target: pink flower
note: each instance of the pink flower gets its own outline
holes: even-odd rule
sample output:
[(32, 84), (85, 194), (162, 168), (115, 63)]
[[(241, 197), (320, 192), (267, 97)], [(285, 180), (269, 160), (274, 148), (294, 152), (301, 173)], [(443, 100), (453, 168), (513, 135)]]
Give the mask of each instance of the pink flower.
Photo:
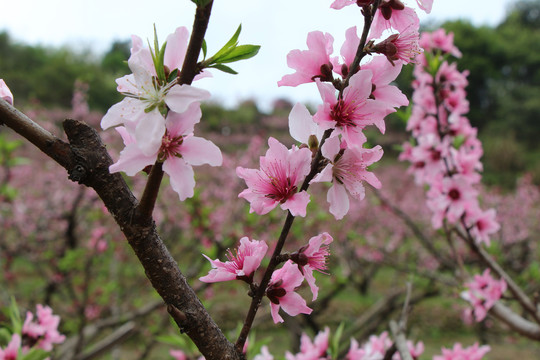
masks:
[(351, 340), (351, 345), (349, 351), (347, 355), (347, 360), (367, 360), (382, 359), (387, 349), (392, 345), (392, 341), (388, 336), (388, 332), (382, 332), (380, 336), (372, 335), (370, 336), (368, 341), (360, 347), (357, 341), (354, 339)]
[(375, 45), (374, 52), (375, 52), (385, 55), (389, 62), (394, 66), (394, 61), (398, 61), (400, 60), (405, 64), (416, 62), (416, 56), (422, 52), (422, 50), (419, 45), (419, 36), (418, 29), (412, 24), (399, 33), (391, 35), (383, 41)]
[(329, 357), (326, 356), (329, 345), (329, 341), (330, 329), (327, 327), (325, 327), (324, 331), (320, 331), (316, 336), (312, 342), (308, 335), (302, 332), (300, 347), (300, 351), (298, 354), (294, 355), (289, 352), (286, 353), (286, 360), (325, 360)]
[(240, 245), (234, 254), (230, 249), (226, 255), (229, 261), (223, 263), (219, 260), (212, 260), (203, 254), (210, 262), (213, 268), (208, 275), (200, 278), (201, 281), (209, 283), (239, 279), (251, 283), (253, 278), (253, 274), (258, 268), (268, 249), (267, 244), (262, 240), (251, 240), (247, 237), (240, 238)]
[(454, 39), (454, 34), (451, 32), (447, 34), (443, 28), (440, 28), (432, 32), (423, 32), (420, 38), (419, 44), (426, 51), (435, 52), (437, 49), (442, 50), (443, 53), (449, 53), (458, 58), (460, 58), (462, 55), (458, 48), (454, 44), (453, 37)]
[(481, 360), (487, 352), (488, 353), (491, 349), (489, 345), (480, 346), (476, 343), (468, 348), (463, 348), (460, 343), (455, 343), (453, 349), (442, 348), (442, 355), (437, 355), (433, 357), (433, 360), (456, 360), (460, 359), (473, 360)]
[(461, 218), (467, 208), (473, 205), (477, 200), (477, 192), (463, 176), (457, 175), (444, 178), (430, 189), (428, 193), (428, 207), (434, 211), (431, 223), (436, 230), (442, 226), (442, 221), (445, 217), (449, 223), (454, 224)]
[(490, 270), (486, 269), (482, 275), (475, 275), (473, 280), (465, 284), (468, 289), (461, 294), (461, 297), (470, 302), (473, 306), (473, 311), (477, 322), (481, 321), (486, 317), (489, 310), (502, 296), (502, 294), (506, 291), (507, 285), (503, 279), (495, 280), (490, 274)]
[(333, 51), (333, 38), (330, 34), (317, 31), (308, 33), (307, 42), (308, 50), (292, 50), (287, 56), (287, 63), (289, 67), (296, 70), (295, 74), (284, 75), (282, 79), (278, 82), (278, 86), (296, 86), (305, 83), (313, 82), (315, 78), (321, 78), (325, 80), (331, 79), (331, 73), (332, 69), (330, 57)]
[(358, 47), (360, 43), (360, 39), (357, 34), (357, 30), (356, 26), (346, 29), (345, 40), (340, 50), (341, 58), (342, 56), (343, 63), (339, 63), (337, 58), (333, 58), (333, 65), (336, 72), (345, 77), (351, 69), (348, 69), (354, 60)]
[(257, 355), (252, 359), (254, 360), (274, 360), (274, 358), (270, 353), (267, 346), (265, 345), (261, 347), (261, 353)]
[(431, 11), (433, 3), (433, 0), (416, 0), (420, 9), (424, 10), (425, 12), (429, 14)]
[(170, 177), (172, 189), (178, 194), (181, 201), (193, 196), (195, 184), (193, 166), (208, 164), (212, 166), (220, 166), (222, 162), (222, 156), (218, 147), (210, 141), (193, 135), (194, 125), (200, 121), (201, 113), (199, 103), (192, 103), (185, 112), (181, 113), (170, 111), (167, 116), (166, 130), (161, 139), (161, 145), (153, 153), (145, 154), (139, 147), (132, 130), (128, 127), (120, 127), (116, 130), (121, 134), (126, 147), (121, 153), (118, 161), (109, 168), (111, 173), (122, 171), (131, 176), (158, 160), (163, 162), (163, 169)]
[(60, 344), (65, 340), (65, 336), (58, 332), (58, 326), (60, 321), (60, 317), (56, 315), (53, 315), (51, 307), (39, 305), (38, 303), (36, 312), (37, 322), (33, 322), (33, 314), (28, 311), (22, 330), (22, 334), (31, 338), (36, 342), (36, 347), (47, 351), (51, 351), (54, 344)]
[(323, 132), (314, 120), (305, 105), (297, 103), (292, 109), (289, 115), (289, 130), (292, 137), (299, 142), (308, 145), (311, 149), (310, 142), (317, 139), (317, 147), (318, 145), (318, 141), (322, 138)]
[[(142, 40), (136, 36), (132, 36), (133, 44), (128, 64), (133, 73), (117, 79), (118, 91), (126, 95), (125, 99), (110, 108), (101, 121), (101, 126), (104, 130), (118, 125), (131, 123), (130, 127), (134, 128), (135, 140), (139, 147), (146, 156), (158, 150), (161, 143), (161, 139), (165, 132), (165, 119), (160, 111), (166, 107), (174, 112), (181, 113), (187, 110), (192, 103), (207, 99), (210, 95), (206, 90), (198, 89), (189, 85), (176, 85), (176, 79), (169, 83), (162, 84), (156, 78), (156, 69), (148, 48), (142, 47)], [(167, 44), (165, 54), (165, 66), (172, 71), (179, 65), (179, 61), (185, 56), (185, 45), (179, 44), (188, 40), (183, 31), (178, 29), (173, 36), (168, 38), (171, 42)], [(184, 55), (174, 54), (174, 50), (183, 49)], [(170, 51), (166, 50), (170, 47)]]
[(295, 145), (290, 151), (277, 140), (271, 137), (268, 139), (269, 148), (265, 156), (260, 158), (260, 170), (237, 167), (236, 172), (239, 177), (245, 180), (248, 188), (240, 193), (239, 197), (246, 199), (250, 204), (250, 212), (255, 212), (260, 215), (266, 214), (279, 204), (283, 210), (289, 210), (293, 216), (305, 216), (309, 197), (306, 191), (297, 192), (303, 180), (310, 170), (311, 156), (311, 151), (306, 148), (299, 149)]
[(396, 111), (395, 108), (408, 105), (409, 101), (405, 95), (401, 92), (397, 86), (391, 85), (400, 73), (402, 68), (402, 63), (396, 63), (393, 67), (383, 56), (375, 56), (367, 63), (362, 65), (362, 70), (371, 70), (372, 74), (372, 91), (371, 96), (376, 100), (380, 102), (380, 105), (385, 107), (385, 115)]
[(381, 37), (384, 31), (387, 30), (394, 29), (396, 33), (401, 33), (406, 29), (412, 26), (414, 30), (419, 30), (419, 19), (413, 8), (405, 7), (401, 1), (389, 0), (384, 0), (381, 4), (378, 11), (375, 14), (373, 22), (370, 31), (369, 38), (373, 39)]
[(338, 10), (341, 9), (346, 6), (352, 5), (357, 3), (357, 1), (355, 0), (336, 0), (331, 4), (331, 8), (334, 9)]
[(185, 354), (182, 350), (170, 350), (169, 353), (175, 360), (187, 360), (187, 356)]
[(3, 79), (0, 79), (0, 98), (1, 98), (10, 104), (13, 105), (13, 96), (10, 90)]
[(310, 239), (308, 245), (305, 245), (296, 252), (291, 255), (291, 260), (296, 263), (304, 276), (310, 287), (313, 295), (313, 301), (316, 300), (318, 293), (318, 288), (315, 284), (315, 279), (313, 275), (314, 270), (325, 273), (326, 267), (326, 260), (329, 255), (329, 244), (334, 240), (329, 234), (325, 232)]
[(272, 319), (276, 323), (285, 321), (278, 313), (280, 308), (290, 315), (295, 316), (301, 313), (305, 314), (309, 314), (313, 311), (306, 304), (305, 300), (298, 294), (294, 290), (302, 284), (304, 277), (296, 265), (290, 261), (287, 261), (283, 266), (283, 267), (273, 272), (270, 283), (266, 291), (266, 294), (270, 301)]
[(355, 146), (361, 146), (367, 140), (362, 131), (366, 126), (375, 124), (383, 134), (385, 127), (383, 118), (386, 115), (379, 102), (374, 100), (369, 99), (372, 89), (372, 72), (369, 70), (360, 70), (350, 78), (349, 86), (344, 90), (342, 98), (336, 98), (336, 90), (332, 84), (324, 83), (317, 80), (317, 85), (323, 101), (313, 119), (320, 125), (323, 130), (335, 128), (338, 134), (342, 134), (348, 144)]
[(337, 137), (328, 138), (322, 148), (322, 153), (330, 162), (311, 182), (332, 182), (332, 186), (329, 190), (327, 196), (327, 200), (330, 204), (330, 211), (337, 220), (341, 219), (348, 213), (349, 207), (349, 199), (347, 192), (356, 200), (361, 200), (365, 197), (364, 180), (376, 188), (380, 188), (381, 184), (375, 175), (367, 170), (368, 166), (380, 160), (383, 154), (382, 148), (379, 145), (372, 149), (367, 149), (360, 147), (349, 147), (344, 143), (340, 143)]
[(468, 223), (471, 228), (471, 234), (478, 244), (479, 243), (484, 242), (488, 247), (490, 244), (489, 235), (493, 234), (499, 231), (500, 226), (496, 219), (496, 212), (493, 208), (486, 211), (482, 211), (475, 207), (475, 209), (471, 211), (467, 210), (466, 222)]
[(19, 334), (13, 334), (10, 341), (6, 347), (5, 349), (0, 348), (0, 360), (16, 360), (19, 354), (19, 351), (21, 347), (21, 338)]

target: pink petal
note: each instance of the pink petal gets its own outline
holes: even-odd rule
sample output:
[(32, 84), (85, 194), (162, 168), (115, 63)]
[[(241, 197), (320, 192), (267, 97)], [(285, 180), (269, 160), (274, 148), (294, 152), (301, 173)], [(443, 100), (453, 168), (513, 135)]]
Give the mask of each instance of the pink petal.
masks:
[(311, 199), (309, 195), (306, 191), (302, 191), (295, 194), (281, 205), (282, 210), (289, 210), (293, 216), (297, 216), (306, 217), (306, 212), (307, 205)]
[(171, 72), (175, 69), (181, 69), (183, 64), (187, 48), (187, 44), (189, 37), (189, 32), (186, 27), (178, 27), (173, 34), (171, 34), (167, 37), (164, 58), (164, 65), (168, 67)]
[(274, 323), (281, 323), (285, 321), (283, 319), (279, 314), (280, 305), (272, 303), (270, 303), (271, 309), (271, 313)]
[(341, 144), (340, 140), (338, 136), (334, 136), (327, 139), (323, 145), (321, 151), (322, 155), (327, 159), (333, 162), (335, 157), (339, 152), (341, 148)]
[(348, 68), (352, 63), (356, 55), (357, 49), (360, 43), (360, 39), (357, 34), (357, 29), (355, 25), (354, 27), (347, 29), (345, 37), (346, 39), (341, 48), (340, 52)]
[(308, 144), (308, 140), (310, 135), (317, 135), (317, 128), (316, 124), (313, 120), (312, 116), (304, 105), (297, 103), (290, 112), (289, 117), (289, 125), (290, 133), (293, 138), (299, 142), (304, 144)]
[(143, 115), (140, 119), (135, 130), (135, 138), (139, 147), (144, 155), (156, 155), (161, 146), (163, 137), (165, 134), (165, 120), (161, 114), (156, 108), (150, 112)]
[(3, 79), (0, 79), (0, 97), (11, 105), (13, 105), (13, 96), (10, 90), (6, 84)]
[(327, 193), (327, 200), (330, 204), (330, 213), (334, 215), (335, 219), (338, 220), (342, 219), (348, 212), (349, 208), (349, 200), (347, 192), (343, 185), (334, 183)]
[(181, 202), (182, 201), (193, 196), (195, 183), (193, 168), (182, 159), (177, 157), (172, 157), (163, 162), (163, 170), (170, 176), (170, 184), (174, 191), (178, 193)]
[(210, 93), (208, 91), (187, 85), (174, 85), (169, 91), (165, 97), (165, 102), (173, 112), (181, 113), (187, 110), (190, 105), (194, 102), (199, 102), (206, 99), (210, 98)]
[(333, 178), (333, 164), (328, 164), (323, 170), (312, 179), (310, 183), (321, 182), (331, 182)]
[(305, 300), (297, 293), (293, 292), (287, 292), (287, 294), (279, 299), (280, 305), (283, 310), (291, 316), (295, 316), (301, 313), (305, 314), (309, 314), (313, 311), (307, 305)]
[(144, 103), (137, 99), (128, 97), (123, 99), (122, 101), (112, 106), (107, 112), (104, 116), (101, 121), (101, 126), (103, 130), (116, 126), (123, 124), (127, 121), (127, 122), (131, 122), (135, 121), (139, 118), (144, 115)]
[(185, 112), (179, 113), (171, 111), (167, 114), (166, 125), (168, 132), (173, 136), (187, 135), (193, 133), (195, 124), (199, 123), (201, 118), (202, 114), (200, 107), (200, 103), (196, 102), (192, 102), (189, 106)]
[(147, 166), (153, 164), (156, 160), (156, 156), (152, 155), (148, 156), (143, 154), (141, 150), (137, 147), (138, 146), (134, 143), (128, 145), (121, 151), (120, 156), (117, 162), (111, 165), (109, 168), (110, 173), (120, 172), (120, 171), (124, 172), (129, 176), (133, 176)]
[(196, 165), (208, 164), (212, 166), (221, 166), (222, 162), (222, 155), (220, 149), (212, 142), (201, 137), (189, 136), (184, 139), (184, 140), (180, 150), (181, 155), (188, 164), (198, 166)]
[(310, 266), (306, 266), (305, 268), (304, 266), (304, 275), (307, 282), (311, 290), (313, 297), (312, 296), (312, 301), (316, 300), (318, 296), (318, 292), (319, 288), (316, 286), (315, 281), (316, 281), (314, 276), (313, 275), (313, 271), (308, 267)]

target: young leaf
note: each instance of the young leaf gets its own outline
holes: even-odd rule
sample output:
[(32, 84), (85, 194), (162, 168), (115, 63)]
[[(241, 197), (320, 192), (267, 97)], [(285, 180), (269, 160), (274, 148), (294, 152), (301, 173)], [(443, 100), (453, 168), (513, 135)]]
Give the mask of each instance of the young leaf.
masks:
[(236, 47), (230, 52), (225, 56), (220, 59), (219, 63), (227, 63), (234, 62), (246, 59), (253, 57), (259, 52), (260, 46), (256, 45), (241, 45)]
[(338, 359), (339, 353), (339, 345), (341, 337), (343, 333), (344, 327), (344, 323), (342, 322), (336, 330), (333, 337), (332, 336), (331, 345), (331, 354), (333, 359)]
[(31, 349), (19, 359), (24, 360), (42, 360), (47, 359), (50, 355), (50, 353), (42, 349), (35, 348), (31, 348)]
[(206, 58), (207, 52), (207, 44), (205, 39), (204, 38), (202, 44), (203, 58), (203, 62)]
[(224, 72), (235, 75), (238, 74), (236, 71), (229, 67), (225, 65), (221, 64), (216, 64), (208, 67), (213, 68), (215, 68)]
[(0, 344), (3, 345), (8, 344), (11, 340), (12, 335), (11, 334), (8, 330), (4, 328), (0, 328)]
[(21, 333), (22, 327), (22, 322), (19, 310), (16, 301), (14, 297), (12, 297), (11, 300), (11, 304), (9, 310), (9, 316), (11, 321), (12, 327), (14, 333)]
[(236, 32), (226, 44), (212, 57), (216, 63), (219, 62), (218, 59), (221, 58), (228, 53), (234, 49), (238, 43), (238, 38), (240, 34), (241, 30), (241, 24), (240, 24)]

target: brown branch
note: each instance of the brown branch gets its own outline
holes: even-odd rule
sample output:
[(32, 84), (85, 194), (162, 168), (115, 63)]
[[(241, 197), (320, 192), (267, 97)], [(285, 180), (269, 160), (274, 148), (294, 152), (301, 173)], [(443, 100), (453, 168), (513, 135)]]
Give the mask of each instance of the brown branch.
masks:
[(490, 309), (489, 314), (494, 316), (506, 324), (512, 329), (524, 336), (528, 338), (533, 340), (540, 341), (540, 326), (537, 324), (527, 320), (522, 317), (514, 312), (509, 308), (504, 305), (500, 302), (498, 302)]
[(213, 0), (203, 8), (197, 7), (194, 23), (184, 62), (180, 73), (179, 74), (179, 84), (191, 84), (194, 78), (200, 71), (197, 65), (198, 64), (198, 60), (209, 21), (210, 16), (213, 4)]
[(454, 263), (447, 258), (434, 247), (432, 242), (416, 224), (407, 213), (406, 213), (383, 196), (380, 191), (374, 190), (373, 193), (381, 202), (384, 205), (388, 208), (398, 217), (402, 219), (404, 223), (408, 226), (425, 249), (433, 256), (446, 268), (450, 269), (454, 268)]
[(466, 231), (464, 234), (461, 230), (457, 230), (458, 234), (462, 237), (474, 253), (476, 253), (484, 262), (489, 268), (505, 281), (510, 291), (526, 311), (530, 313), (534, 317), (537, 322), (540, 322), (540, 312), (537, 307), (516, 282), (512, 278), (492, 257), (486, 250), (477, 244), (463, 223), (462, 225)]
[(402, 360), (413, 360), (408, 349), (406, 336), (405, 336), (403, 327), (398, 325), (393, 319), (390, 323), (390, 327), (392, 335), (394, 339), (394, 343), (400, 355)]
[(96, 131), (82, 122), (69, 119), (64, 121), (64, 128), (69, 140), (69, 145), (52, 135), (4, 101), (0, 99), (0, 121), (19, 133), (56, 161), (68, 171), (69, 178), (94, 189), (100, 197), (126, 237), (128, 241), (145, 270), (146, 275), (155, 289), (167, 304), (172, 304), (187, 316), (183, 329), (207, 359), (240, 359), (240, 355), (226, 338), (205, 309), (188, 283), (157, 232), (153, 222), (143, 224), (133, 223), (133, 215), (138, 203), (120, 173), (110, 174), (108, 169), (112, 161)]
[[(197, 7), (191, 35), (182, 67), (178, 75), (178, 83), (181, 85), (185, 84), (190, 85), (195, 77), (200, 71), (197, 61), (200, 53), (210, 18), (213, 1), (211, 1), (204, 7)], [(142, 222), (151, 222), (153, 210), (156, 202), (163, 176), (162, 162), (157, 160), (152, 168), (139, 205), (136, 210), (135, 218)]]

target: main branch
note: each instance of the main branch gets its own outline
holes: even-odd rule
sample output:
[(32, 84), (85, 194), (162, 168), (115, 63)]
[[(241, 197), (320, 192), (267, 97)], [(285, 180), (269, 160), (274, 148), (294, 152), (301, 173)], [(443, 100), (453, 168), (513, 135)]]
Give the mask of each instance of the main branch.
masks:
[(45, 130), (0, 98), (0, 122), (13, 129), (66, 169), (70, 179), (94, 189), (103, 201), (108, 210), (115, 220), (144, 268), (146, 275), (165, 303), (173, 306), (183, 314), (179, 326), (194, 342), (206, 359), (241, 359), (241, 355), (235, 350), (234, 345), (227, 340), (201, 303), (158, 234), (154, 222), (146, 223), (137, 223), (133, 221), (133, 215), (138, 203), (120, 173), (111, 174), (108, 170), (112, 160), (96, 131), (83, 122), (69, 119), (64, 121), (64, 128), (69, 140), (68, 144)]

